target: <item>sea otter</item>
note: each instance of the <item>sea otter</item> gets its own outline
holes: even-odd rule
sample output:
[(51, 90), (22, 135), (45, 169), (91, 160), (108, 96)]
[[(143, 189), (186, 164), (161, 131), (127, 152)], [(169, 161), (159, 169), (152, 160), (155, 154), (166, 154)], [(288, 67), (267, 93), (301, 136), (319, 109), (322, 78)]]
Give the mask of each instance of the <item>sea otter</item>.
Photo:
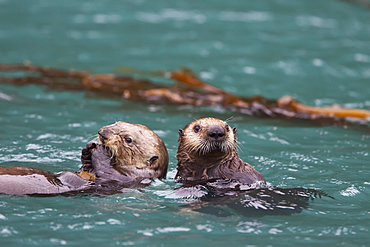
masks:
[(24, 195), (37, 194), (51, 194), (95, 192), (99, 193), (100, 188), (104, 188), (105, 192), (111, 189), (115, 191), (119, 188), (134, 186), (149, 178), (165, 178), (168, 164), (168, 156), (166, 147), (162, 140), (152, 131), (144, 125), (122, 122), (117, 123), (103, 127), (98, 131), (100, 144), (91, 143), (86, 145), (82, 152), (81, 160), (83, 164), (78, 172), (65, 171), (57, 174), (40, 169), (25, 167), (0, 167), (0, 193)]
[(266, 183), (264, 177), (250, 165), (242, 160), (237, 153), (236, 128), (231, 128), (225, 121), (210, 117), (191, 121), (183, 129), (179, 129), (179, 142), (177, 154), (178, 161), (176, 179), (183, 184), (171, 194), (171, 198), (185, 198), (195, 202), (185, 206), (201, 212), (215, 214), (221, 216), (226, 216), (234, 212), (246, 215), (261, 216), (271, 214), (280, 214), (287, 215), (300, 212), (308, 206), (309, 200), (319, 196), (328, 196), (324, 193), (313, 189), (297, 188), (279, 188)]
[(176, 178), (181, 182), (196, 181), (218, 179), (228, 179), (237, 181), (243, 184), (265, 183), (264, 177), (250, 165), (242, 160), (237, 153), (236, 132), (236, 128), (231, 128), (226, 122), (219, 119), (209, 117), (192, 121), (186, 125), (183, 129), (179, 129), (179, 143), (176, 157), (178, 161)]
[(81, 173), (92, 174), (95, 178), (95, 183), (98, 189), (103, 189), (106, 191), (118, 189), (125, 187), (133, 187), (140, 186), (144, 178), (157, 178), (162, 179), (166, 177), (168, 165), (168, 153), (165, 145), (161, 138), (148, 128), (143, 125), (124, 122), (119, 122), (103, 127), (98, 131), (98, 136), (100, 144), (91, 143), (86, 145), (82, 152), (81, 160), (83, 164), (79, 172)]

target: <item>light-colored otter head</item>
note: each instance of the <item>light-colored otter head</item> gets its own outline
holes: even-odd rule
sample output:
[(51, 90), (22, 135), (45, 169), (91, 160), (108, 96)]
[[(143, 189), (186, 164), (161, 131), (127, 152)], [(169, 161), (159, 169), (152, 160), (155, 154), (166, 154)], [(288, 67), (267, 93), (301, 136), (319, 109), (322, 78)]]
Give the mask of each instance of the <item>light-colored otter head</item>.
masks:
[(108, 148), (112, 154), (112, 158), (114, 159), (114, 168), (129, 175), (134, 175), (140, 177), (146, 177), (151, 178), (156, 177), (161, 178), (165, 178), (167, 172), (168, 162), (168, 153), (165, 145), (158, 135), (144, 125), (136, 124), (121, 121), (114, 124), (102, 127), (98, 132), (101, 144)]
[(195, 120), (186, 125), (184, 129), (179, 129), (179, 144), (177, 154), (177, 173), (175, 177), (181, 182), (192, 181), (201, 181), (213, 179), (223, 179), (234, 180), (244, 184), (252, 184), (259, 181), (265, 181), (262, 175), (251, 166), (240, 158), (237, 152), (236, 133), (236, 128), (231, 128), (225, 121), (211, 117)]
[(236, 128), (231, 128), (225, 121), (218, 119), (209, 117), (192, 121), (183, 128), (185, 129), (179, 129), (179, 138), (178, 157), (182, 153), (186, 153), (190, 157), (199, 159), (203, 157), (210, 159), (213, 157), (217, 158), (217, 157), (221, 158), (228, 154), (236, 152)]

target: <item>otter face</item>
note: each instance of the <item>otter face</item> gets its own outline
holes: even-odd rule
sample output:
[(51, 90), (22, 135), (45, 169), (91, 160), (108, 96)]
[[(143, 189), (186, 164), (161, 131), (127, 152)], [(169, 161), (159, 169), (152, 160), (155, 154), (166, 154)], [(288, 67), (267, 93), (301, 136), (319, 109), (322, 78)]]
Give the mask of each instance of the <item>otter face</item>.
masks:
[(168, 155), (166, 147), (162, 140), (151, 130), (144, 125), (128, 123), (121, 121), (114, 124), (102, 127), (98, 132), (100, 143), (109, 149), (115, 162), (115, 169), (127, 172), (144, 177), (152, 177), (165, 178), (168, 164)]
[(208, 155), (211, 153), (215, 153), (216, 155), (220, 155), (220, 152), (226, 154), (236, 150), (236, 128), (232, 128), (224, 121), (219, 119), (213, 118), (203, 118), (201, 119), (195, 120), (186, 125), (184, 129), (179, 129), (179, 151), (184, 151), (190, 155), (198, 155), (196, 156)]

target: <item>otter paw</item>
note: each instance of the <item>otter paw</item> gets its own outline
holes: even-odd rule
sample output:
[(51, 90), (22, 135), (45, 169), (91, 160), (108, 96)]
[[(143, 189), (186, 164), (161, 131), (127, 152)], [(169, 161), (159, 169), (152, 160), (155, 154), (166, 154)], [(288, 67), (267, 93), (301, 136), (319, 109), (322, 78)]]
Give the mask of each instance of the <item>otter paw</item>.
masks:
[(102, 145), (96, 145), (96, 148), (92, 150), (91, 155), (92, 166), (97, 170), (100, 168), (104, 167), (106, 168), (110, 168), (112, 167), (111, 163), (112, 157), (111, 153)]
[(91, 166), (92, 164), (92, 150), (96, 148), (96, 143), (89, 143), (85, 145), (87, 146), (83, 148), (81, 152), (81, 161), (83, 166)]

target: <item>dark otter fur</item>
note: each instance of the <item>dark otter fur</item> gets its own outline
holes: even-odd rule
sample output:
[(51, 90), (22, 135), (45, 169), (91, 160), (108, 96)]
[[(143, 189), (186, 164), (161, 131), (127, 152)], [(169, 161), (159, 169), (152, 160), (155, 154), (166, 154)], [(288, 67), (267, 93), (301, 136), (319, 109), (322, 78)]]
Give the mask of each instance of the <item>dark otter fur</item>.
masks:
[(236, 128), (232, 128), (224, 121), (214, 118), (203, 118), (191, 122), (178, 131), (180, 135), (177, 154), (178, 164), (176, 178), (184, 184), (173, 192), (172, 197), (191, 199), (193, 203), (183, 206), (204, 213), (215, 214), (219, 216), (227, 216), (236, 213), (255, 217), (272, 214), (277, 215), (288, 215), (299, 212), (308, 207), (309, 201), (319, 196), (329, 196), (322, 192), (313, 189), (297, 188), (279, 188), (267, 184), (263, 176), (250, 165), (242, 160), (237, 154)]
[(231, 128), (226, 122), (219, 119), (209, 117), (195, 120), (186, 125), (184, 128), (179, 130), (179, 142), (177, 156), (178, 161), (176, 178), (181, 182), (192, 181), (218, 179), (229, 179), (237, 181), (243, 184), (252, 184), (258, 182), (266, 183), (264, 177), (250, 165), (242, 160), (237, 153), (236, 132), (236, 128)]
[(102, 128), (98, 131), (101, 144), (87, 144), (82, 151), (81, 160), (83, 164), (81, 168), (78, 172), (74, 172), (66, 171), (56, 174), (40, 169), (25, 167), (0, 167), (0, 193), (24, 195), (37, 194), (51, 195), (62, 194), (91, 193), (100, 193), (101, 188), (105, 194), (110, 190), (114, 193), (119, 192), (119, 188), (142, 186), (146, 184), (145, 179), (154, 177), (163, 178), (167, 175), (168, 157), (167, 150), (163, 142), (153, 131), (142, 125), (123, 122), (119, 122)]

